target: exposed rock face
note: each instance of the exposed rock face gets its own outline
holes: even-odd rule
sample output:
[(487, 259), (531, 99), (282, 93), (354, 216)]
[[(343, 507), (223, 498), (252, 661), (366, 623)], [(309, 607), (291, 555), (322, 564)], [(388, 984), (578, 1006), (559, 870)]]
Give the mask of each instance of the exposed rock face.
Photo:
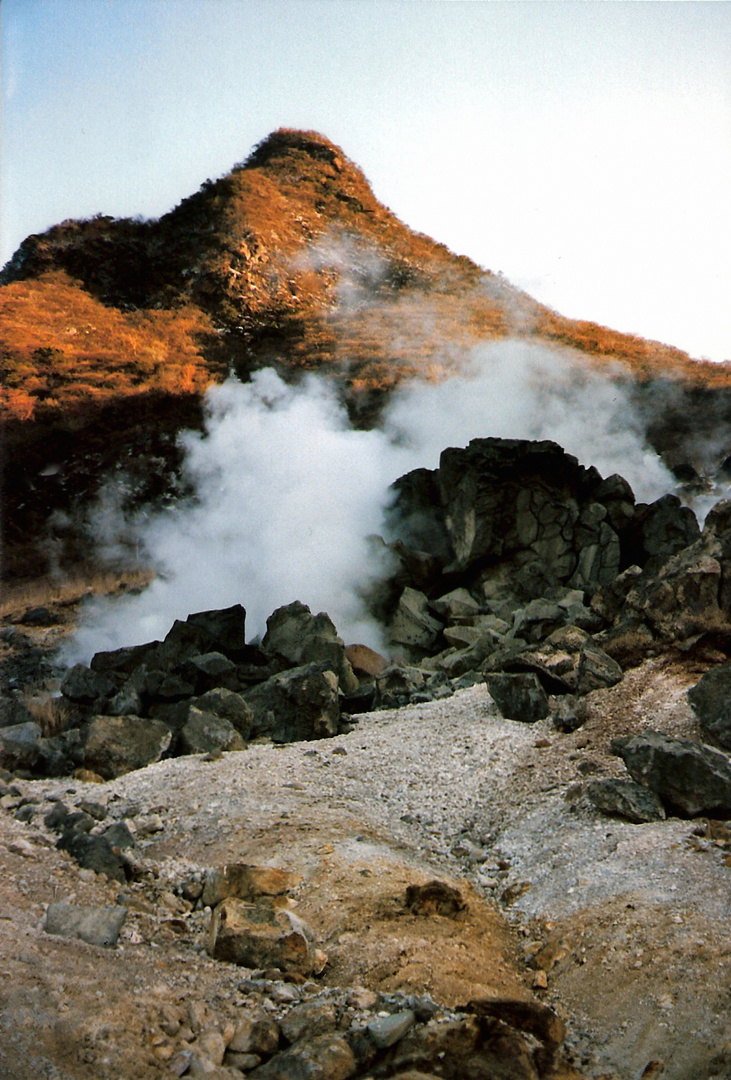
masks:
[[(616, 491), (606, 488), (596, 470), (586, 469), (554, 443), (499, 439), (475, 439), (464, 449), (451, 448), (444, 451), (432, 485), (420, 474), (421, 483), (401, 484), (399, 490), (408, 490), (409, 500), (401, 514), (413, 536), (418, 525), (420, 539), (433, 535), (447, 538), (452, 561), (448, 570), (462, 572), (469, 567), (483, 567), (482, 582), (501, 582), (509, 572), (516, 574), (529, 599), (542, 595), (546, 587), (570, 582), (577, 587), (590, 587), (614, 579), (620, 567), (619, 535), (611, 523), (608, 503), (616, 503)], [(417, 492), (437, 493), (438, 499), (417, 505)], [(633, 501), (630, 490), (621, 491), (629, 511)]]

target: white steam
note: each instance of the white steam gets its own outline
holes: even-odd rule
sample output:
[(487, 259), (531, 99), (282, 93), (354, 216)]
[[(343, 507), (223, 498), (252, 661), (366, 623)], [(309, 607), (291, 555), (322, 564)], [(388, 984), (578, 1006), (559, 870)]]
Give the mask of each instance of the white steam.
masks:
[(417, 466), (436, 468), (441, 450), (487, 436), (556, 440), (586, 465), (595, 464), (604, 476), (618, 472), (629, 480), (639, 498), (652, 499), (673, 488), (672, 478), (644, 442), (641, 425), (617, 383), (578, 366), (573, 356), (521, 341), (501, 341), (475, 351), (466, 376), (450, 378), (437, 385), (414, 382), (396, 394), (379, 430), (354, 431), (328, 383), (312, 376), (296, 387), (287, 386), (273, 371), (259, 371), (247, 385), (231, 381), (208, 392), (205, 434), (185, 433), (185, 478), (193, 485), (197, 498), (124, 525), (134, 530), (143, 560), (157, 569), (159, 575), (141, 595), (91, 602), (66, 660), (88, 660), (95, 652), (163, 637), (174, 621), (194, 611), (242, 603), (247, 611), (248, 637), (264, 632), (267, 617), (277, 607), (299, 599), (314, 611), (327, 610), (344, 639), (380, 646), (379, 630), (369, 619), (360, 600), (361, 589), (384, 572), (367, 537), (382, 530), (389, 485), (399, 476)]

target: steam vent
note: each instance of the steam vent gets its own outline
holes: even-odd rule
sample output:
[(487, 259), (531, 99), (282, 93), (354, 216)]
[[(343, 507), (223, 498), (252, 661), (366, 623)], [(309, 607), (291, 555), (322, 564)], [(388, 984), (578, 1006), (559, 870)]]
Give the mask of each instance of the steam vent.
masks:
[(11, 1080), (206, 1077), (216, 1080), (480, 1080), (721, 1079), (731, 1075), (731, 891), (731, 503), (726, 499), (731, 455), (729, 372), (664, 345), (556, 314), (487, 269), (410, 229), (378, 201), (361, 169), (322, 134), (282, 128), (160, 218), (67, 220), (25, 240), (1, 273), (4, 592), (0, 633), (0, 937), (2, 951), (0, 1075)]

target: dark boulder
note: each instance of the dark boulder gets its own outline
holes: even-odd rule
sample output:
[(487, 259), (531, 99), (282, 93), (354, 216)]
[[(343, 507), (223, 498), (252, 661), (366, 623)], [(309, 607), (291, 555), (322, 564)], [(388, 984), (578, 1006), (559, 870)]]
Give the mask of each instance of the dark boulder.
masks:
[(171, 732), (168, 726), (158, 720), (132, 716), (119, 717), (98, 715), (90, 723), (83, 754), (83, 766), (108, 780), (160, 760), (171, 743)]
[(669, 558), (698, 541), (702, 533), (692, 509), (682, 505), (678, 497), (668, 493), (649, 505), (637, 506), (629, 535), (625, 542), (629, 549), (628, 558), (632, 563), (639, 563), (650, 572), (656, 572)]
[(238, 689), (239, 683), (236, 664), (220, 652), (214, 651), (208, 653), (192, 656), (182, 664), (180, 673), (185, 681), (192, 685), (195, 694), (202, 694), (219, 686), (233, 690)]
[(252, 736), (266, 735), (276, 742), (284, 743), (329, 737), (338, 733), (340, 710), (337, 675), (323, 664), (312, 663), (280, 673), (248, 691), (243, 697), (253, 712)]
[(283, 659), (291, 667), (299, 667), (313, 663), (324, 665), (336, 674), (342, 692), (349, 692), (357, 688), (358, 682), (345, 652), (345, 646), (329, 616), (324, 611), (313, 616), (309, 608), (300, 602), (296, 601), (276, 610), (267, 620), (267, 630), (262, 643), (262, 648), (267, 655)]
[(206, 634), (210, 643), (208, 651), (219, 651), (227, 656), (240, 653), (245, 647), (245, 627), (246, 611), (239, 603), (224, 609), (216, 609), (194, 613), (188, 616), (187, 623), (200, 629)]
[(124, 862), (118, 848), (116, 852), (107, 837), (71, 830), (63, 833), (57, 844), (58, 849), (67, 851), (82, 868), (93, 870), (97, 874), (105, 873), (109, 879), (124, 883), (127, 879)]
[(246, 744), (231, 722), (227, 719), (191, 705), (188, 709), (188, 717), (179, 735), (181, 752), (185, 754), (208, 753), (219, 751), (231, 751), (244, 749)]
[(703, 813), (723, 817), (731, 816), (731, 761), (728, 756), (708, 746), (684, 740), (675, 739), (656, 731), (650, 731), (629, 739), (614, 740), (613, 747), (622, 758), (633, 779), (657, 794), (668, 809), (684, 817), (693, 817)]
[(586, 794), (590, 802), (603, 813), (624, 818), (633, 823), (644, 823), (666, 819), (666, 815), (660, 798), (647, 788), (630, 780), (604, 778), (587, 784)]
[(76, 664), (68, 671), (61, 684), (61, 692), (64, 697), (75, 704), (84, 705), (94, 705), (108, 700), (116, 691), (116, 684), (102, 672), (90, 668), (82, 664)]
[(721, 665), (706, 672), (697, 684), (688, 691), (688, 699), (704, 730), (724, 748), (731, 749), (731, 663)]
[(32, 771), (38, 760), (42, 735), (41, 727), (33, 721), (0, 728), (0, 767), (12, 771)]
[(253, 713), (243, 696), (223, 687), (219, 687), (211, 690), (196, 699), (193, 704), (199, 709), (225, 719), (229, 721), (244, 740), (249, 738), (253, 723)]
[(515, 674), (495, 673), (486, 676), (485, 680), (489, 693), (503, 716), (507, 719), (528, 723), (533, 723), (547, 716), (549, 712), (548, 698), (536, 674), (532, 673)]

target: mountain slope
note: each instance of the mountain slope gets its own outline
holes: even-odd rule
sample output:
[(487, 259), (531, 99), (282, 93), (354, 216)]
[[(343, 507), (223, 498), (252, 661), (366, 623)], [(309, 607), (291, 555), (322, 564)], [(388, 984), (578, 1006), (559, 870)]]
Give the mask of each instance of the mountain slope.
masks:
[[(437, 380), (464, 370), (474, 345), (511, 336), (574, 351), (582, 362), (601, 366), (656, 399), (659, 379), (665, 408), (675, 409), (671, 422), (656, 424), (655, 445), (667, 444), (680, 461), (685, 451), (672, 442), (678, 416), (694, 430), (707, 422), (711, 405), (725, 424), (731, 372), (726, 366), (695, 362), (677, 349), (560, 316), (494, 274), (407, 227), (375, 197), (362, 171), (336, 146), (318, 133), (282, 129), (270, 135), (225, 177), (208, 182), (159, 220), (71, 219), (26, 239), (0, 275), (0, 417), (3, 421), (5, 531), (10, 547), (28, 557), (28, 545), (54, 509), (65, 513), (95, 494), (103, 471), (155, 459), (154, 476), (144, 475), (140, 491), (154, 493), (179, 457), (175, 439), (181, 424), (195, 423), (204, 389), (233, 372), (244, 379), (255, 369), (270, 365), (290, 380), (315, 370), (333, 380), (356, 425), (372, 427), (389, 392), (405, 378)], [(58, 480), (50, 481), (46, 470), (64, 464)]]
[(320, 369), (338, 379), (353, 409), (371, 411), (372, 399), (409, 376), (439, 377), (460, 368), (468, 349), (481, 341), (517, 334), (576, 349), (595, 361), (610, 359), (626, 364), (640, 379), (661, 373), (685, 380), (727, 383), (728, 371), (709, 365), (692, 365), (684, 352), (588, 323), (564, 319), (490, 272), (406, 227), (376, 199), (364, 175), (335, 145), (316, 133), (281, 130), (267, 137), (244, 163), (219, 180), (209, 182), (158, 221), (119, 220), (103, 217), (63, 223), (25, 240), (1, 275), (2, 350), (8, 393), (4, 407), (18, 419), (75, 409), (106, 398), (158, 388), (172, 393), (197, 392), (232, 369), (241, 375), (268, 363), (290, 373)]

